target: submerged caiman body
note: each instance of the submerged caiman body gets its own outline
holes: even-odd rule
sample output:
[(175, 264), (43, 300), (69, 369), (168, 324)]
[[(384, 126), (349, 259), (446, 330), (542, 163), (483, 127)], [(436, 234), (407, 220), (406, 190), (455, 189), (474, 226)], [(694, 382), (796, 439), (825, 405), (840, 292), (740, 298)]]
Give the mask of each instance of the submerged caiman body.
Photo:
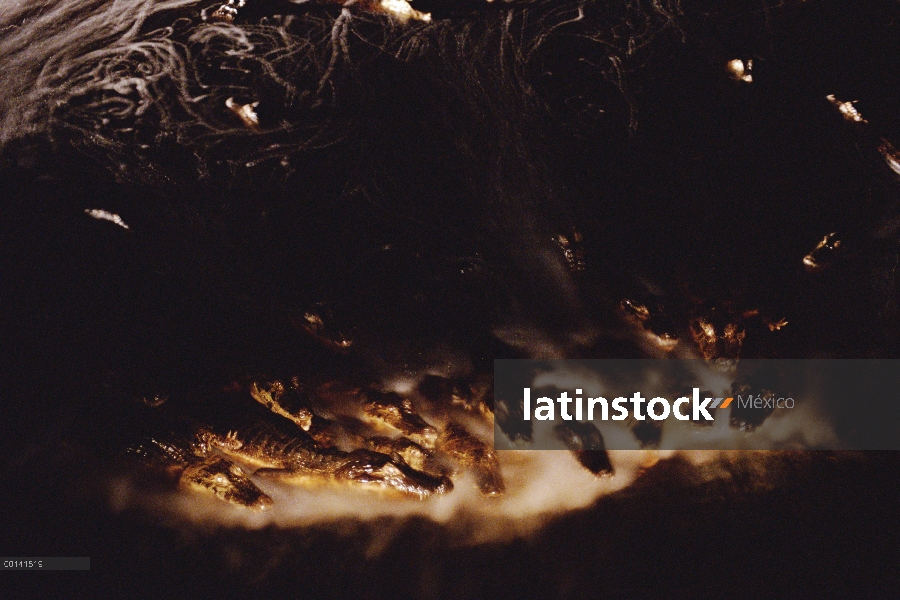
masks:
[(254, 381), (246, 385), (235, 385), (216, 395), (214, 407), (205, 402), (201, 410), (187, 410), (164, 401), (145, 402), (143, 422), (148, 424), (137, 443), (130, 446), (128, 452), (152, 467), (175, 475), (181, 489), (210, 494), (223, 501), (248, 509), (265, 510), (274, 503), (262, 488), (275, 483), (304, 486), (344, 486), (353, 490), (378, 492), (396, 498), (423, 499), (453, 490), (452, 476), (472, 470), (480, 490), (486, 496), (502, 495), (504, 486), (498, 460), (491, 447), (447, 415), (442, 415), (443, 426), (432, 425), (416, 412), (411, 400), (395, 393), (354, 388), (343, 389), (338, 411), (318, 409), (310, 399), (317, 393), (305, 390), (296, 379), (286, 386), (281, 381)]

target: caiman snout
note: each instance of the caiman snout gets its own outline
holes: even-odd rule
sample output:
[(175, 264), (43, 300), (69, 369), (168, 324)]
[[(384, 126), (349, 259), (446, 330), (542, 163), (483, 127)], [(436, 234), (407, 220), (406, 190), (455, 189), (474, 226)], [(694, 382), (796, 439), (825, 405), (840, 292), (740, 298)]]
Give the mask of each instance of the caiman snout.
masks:
[(240, 467), (223, 458), (215, 458), (186, 468), (181, 477), (181, 484), (185, 487), (199, 491), (212, 494), (221, 500), (243, 507), (258, 510), (265, 510), (272, 506), (273, 500), (253, 483)]
[(338, 478), (398, 491), (408, 495), (420, 498), (424, 498), (433, 494), (440, 494), (449, 492), (453, 487), (449, 478), (442, 476), (433, 476), (413, 469), (401, 463), (392, 461), (390, 457), (381, 453), (365, 450), (356, 450), (349, 454), (346, 461), (337, 474)]
[(691, 319), (690, 324), (690, 333), (702, 357), (718, 370), (730, 370), (734, 368), (740, 356), (746, 334), (746, 330), (741, 316), (719, 308), (713, 308)]

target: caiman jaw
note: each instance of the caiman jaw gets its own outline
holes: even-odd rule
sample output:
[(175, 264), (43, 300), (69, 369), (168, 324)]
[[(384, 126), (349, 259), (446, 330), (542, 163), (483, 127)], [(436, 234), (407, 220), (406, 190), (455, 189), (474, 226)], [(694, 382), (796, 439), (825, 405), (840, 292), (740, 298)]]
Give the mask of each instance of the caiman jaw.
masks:
[(221, 500), (243, 507), (258, 510), (267, 510), (273, 503), (272, 499), (254, 484), (247, 476), (242, 469), (223, 458), (216, 458), (187, 467), (181, 477), (181, 485), (190, 489), (210, 493)]
[(415, 471), (400, 463), (393, 462), (387, 455), (366, 450), (356, 450), (349, 455), (347, 460), (336, 474), (338, 478), (359, 483), (370, 484), (390, 490), (395, 490), (407, 495), (413, 496), (421, 499), (431, 495), (449, 492), (452, 488), (452, 482), (446, 477), (429, 475), (425, 473)]
[(427, 449), (434, 449), (438, 435), (438, 431), (415, 412), (408, 399), (404, 399), (395, 393), (370, 390), (364, 403), (363, 410), (370, 420), (386, 425), (400, 432), (409, 439)]

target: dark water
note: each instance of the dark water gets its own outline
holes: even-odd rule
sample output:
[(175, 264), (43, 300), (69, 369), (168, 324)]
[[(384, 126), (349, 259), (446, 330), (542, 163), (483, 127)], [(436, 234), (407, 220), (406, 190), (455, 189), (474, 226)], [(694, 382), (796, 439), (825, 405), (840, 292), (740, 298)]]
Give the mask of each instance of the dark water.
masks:
[[(4, 574), (17, 596), (158, 597), (490, 597), (897, 596), (897, 463), (896, 455), (774, 457), (770, 476), (741, 473), (705, 482), (678, 460), (660, 463), (633, 487), (559, 519), (531, 539), (469, 547), (449, 542), (444, 528), (426, 521), (387, 522), (375, 530), (213, 530), (164, 524), (138, 510), (111, 511), (102, 482), (133, 430), (131, 400), (144, 394), (167, 393), (177, 406), (246, 373), (296, 373), (364, 381), (409, 364), (412, 371), (429, 362), (427, 349), (441, 346), (473, 372), (490, 372), (493, 358), (558, 353), (575, 356), (641, 356), (641, 346), (614, 330), (616, 303), (649, 283), (678, 308), (694, 297), (731, 298), (790, 318), (783, 335), (748, 343), (747, 354), (762, 357), (897, 357), (898, 181), (876, 149), (883, 138), (900, 147), (900, 74), (891, 62), (900, 48), (900, 11), (896, 2), (561, 3), (422, 3), (436, 24), (389, 28), (384, 18), (361, 14), (340, 26), (340, 7), (259, 1), (218, 34), (198, 18), (203, 3), (146, 3), (134, 0), (115, 12), (99, 1), (9, 10), (3, 32), (0, 248), (3, 546), (10, 555), (90, 555), (91, 573)], [(329, 355), (291, 324), (310, 307), (326, 311), (359, 341), (350, 357)], [(833, 230), (848, 242), (846, 258), (822, 276), (805, 273), (800, 259)], [(585, 273), (571, 274), (553, 238), (576, 229), (584, 236)], [(226, 99), (258, 103), (259, 130), (247, 129), (224, 105)], [(867, 125), (848, 123), (824, 97), (858, 102)], [(753, 61), (753, 84), (731, 80), (724, 65), (734, 57)], [(119, 213), (129, 230), (86, 216), (86, 208)], [(369, 549), (388, 530), (381, 553)]]
[(124, 589), (133, 597), (355, 597), (484, 598), (554, 597), (577, 598), (628, 597), (670, 598), (717, 597), (895, 597), (898, 582), (897, 455), (873, 453), (850, 457), (823, 453), (770, 456), (766, 475), (736, 465), (725, 479), (700, 480), (690, 465), (677, 460), (660, 463), (631, 488), (599, 500), (594, 507), (557, 518), (534, 537), (470, 546), (450, 532), (457, 528), (419, 519), (296, 529), (213, 529), (160, 523), (139, 510), (111, 511), (81, 457), (67, 448), (53, 458), (57, 467), (38, 480), (22, 467), (4, 465), (7, 484), (3, 522), (5, 542), (19, 554), (91, 556), (91, 572), (5, 573), (4, 586), (11, 586), (16, 597), (45, 597), (63, 592), (68, 597), (119, 597)]

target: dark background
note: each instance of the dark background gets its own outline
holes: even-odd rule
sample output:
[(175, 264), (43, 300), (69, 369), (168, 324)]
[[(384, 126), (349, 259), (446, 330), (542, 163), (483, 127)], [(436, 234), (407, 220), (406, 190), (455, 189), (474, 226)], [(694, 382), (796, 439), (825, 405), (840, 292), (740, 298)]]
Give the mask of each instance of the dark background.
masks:
[[(380, 348), (446, 342), (464, 349), (477, 370), (489, 370), (492, 358), (521, 355), (491, 335), (497, 322), (525, 323), (559, 340), (591, 321), (607, 322), (608, 311), (639, 275), (678, 295), (685, 279), (696, 289), (740, 290), (793, 316), (787, 335), (760, 352), (767, 357), (896, 357), (897, 182), (875, 151), (881, 135), (900, 146), (897, 56), (900, 8), (896, 2), (684, 3), (672, 27), (643, 3), (587, 4), (587, 22), (597, 31), (625, 32), (611, 46), (577, 35), (551, 37), (514, 77), (502, 69), (499, 28), (509, 6), (435, 3), (418, 7), (449, 18), (468, 38), (467, 61), (434, 49), (405, 60), (371, 48), (334, 77), (338, 96), (327, 117), (346, 134), (320, 147), (292, 152), (288, 169), (276, 159), (238, 168), (280, 137), (225, 136), (207, 145), (179, 137), (148, 117), (116, 155), (70, 124), (93, 116), (74, 97), (49, 130), (23, 136), (2, 148), (2, 281), (2, 536), (5, 555), (91, 555), (90, 573), (6, 573), (15, 594), (160, 597), (276, 596), (429, 597), (691, 597), (698, 596), (895, 597), (897, 586), (898, 461), (895, 454), (775, 456), (764, 486), (736, 465), (732, 477), (703, 484), (678, 460), (658, 464), (634, 487), (553, 522), (535, 537), (505, 544), (458, 548), (437, 525), (425, 522), (382, 523), (397, 534), (380, 557), (365, 559), (367, 529), (340, 536), (329, 530), (203, 531), (161, 524), (139, 511), (111, 512), (102, 484), (133, 432), (133, 398), (163, 392), (177, 405), (242, 373), (300, 371), (367, 378)], [(358, 355), (330, 357), (290, 325), (293, 317), (323, 302), (360, 341)], [(550, 236), (573, 226), (584, 234), (589, 270), (581, 280), (560, 283), (539, 267)], [(852, 243), (848, 260), (821, 278), (804, 275), (800, 261), (824, 234), (838, 230)], [(261, 96), (260, 121), (325, 119), (316, 111), (291, 113), (279, 89), (251, 73), (239, 86)], [(858, 100), (870, 127), (852, 128), (823, 97)], [(251, 25), (271, 11), (337, 15), (338, 9), (270, 3), (242, 16)], [(723, 64), (734, 57), (754, 59), (753, 85), (730, 81)], [(120, 213), (130, 231), (85, 216), (88, 207)], [(634, 345), (605, 346), (575, 351), (636, 353)], [(357, 25), (370, 34), (384, 27), (378, 20)], [(534, 14), (547, 15), (552, 3), (536, 3)]]

